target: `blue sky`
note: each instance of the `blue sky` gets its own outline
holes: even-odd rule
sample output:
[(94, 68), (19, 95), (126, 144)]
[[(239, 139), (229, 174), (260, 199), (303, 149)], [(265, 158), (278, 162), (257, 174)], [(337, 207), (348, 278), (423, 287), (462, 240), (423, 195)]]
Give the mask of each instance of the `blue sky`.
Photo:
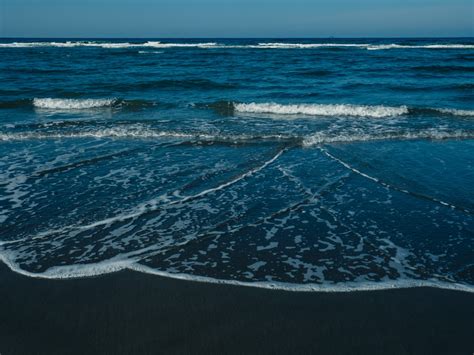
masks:
[(0, 37), (330, 37), (347, 37), (474, 36), (474, 0), (250, 0), (0, 0)]

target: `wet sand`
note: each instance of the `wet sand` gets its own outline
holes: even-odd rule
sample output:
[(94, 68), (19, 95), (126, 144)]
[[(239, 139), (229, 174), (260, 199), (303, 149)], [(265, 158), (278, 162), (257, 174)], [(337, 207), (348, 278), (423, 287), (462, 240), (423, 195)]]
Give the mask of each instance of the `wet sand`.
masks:
[(474, 350), (474, 294), (455, 291), (425, 288), (343, 293), (312, 293), (276, 291), (245, 287), (201, 283), (170, 279), (128, 271), (92, 278), (69, 280), (47, 280), (27, 278), (12, 272), (2, 264), (0, 270), (0, 351), (1, 355), (18, 354), (365, 354), (472, 354)]

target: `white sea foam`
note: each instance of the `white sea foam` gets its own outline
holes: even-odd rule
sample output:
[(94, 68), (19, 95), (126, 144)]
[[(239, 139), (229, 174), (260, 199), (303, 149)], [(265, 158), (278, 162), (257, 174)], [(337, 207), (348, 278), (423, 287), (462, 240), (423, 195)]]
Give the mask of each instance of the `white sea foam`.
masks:
[(23, 48), (46, 47), (68, 48), (79, 47), (94, 47), (115, 49), (141, 47), (164, 48), (215, 48), (270, 49), (306, 49), (329, 48), (358, 48), (372, 50), (407, 49), (474, 49), (474, 44), (435, 44), (419, 45), (385, 44), (347, 43), (302, 43), (280, 42), (264, 42), (256, 44), (220, 44), (215, 42), (193, 43), (165, 43), (158, 41), (149, 41), (144, 43), (128, 42), (112, 42), (90, 41), (67, 41), (63, 42), (53, 41), (49, 42), (45, 41), (39, 42), (20, 42), (0, 43), (0, 48)]
[(454, 109), (440, 108), (436, 110), (442, 113), (449, 114), (457, 116), (474, 116), (474, 110), (468, 110)]
[(361, 44), (339, 43), (281, 43), (275, 42), (277, 43), (259, 43), (258, 46), (253, 46), (254, 48), (283, 49), (302, 49), (325, 48), (338, 48), (338, 47), (342, 48), (346, 47), (365, 48), (369, 46), (368, 44)]
[(419, 45), (382, 44), (379, 45), (375, 44), (349, 43), (280, 43), (259, 43), (258, 46), (246, 46), (252, 48), (260, 48), (283, 49), (303, 49), (326, 48), (361, 48), (371, 50), (403, 49), (474, 49), (474, 45), (470, 44), (441, 44)]
[(117, 99), (68, 99), (46, 98), (35, 98), (33, 101), (33, 105), (38, 108), (46, 109), (69, 110), (86, 109), (112, 106)]
[(295, 104), (285, 105), (274, 103), (241, 103), (233, 105), (236, 111), (244, 113), (287, 115), (298, 115), (325, 116), (352, 116), (378, 118), (398, 116), (408, 113), (408, 108), (405, 106), (396, 107), (356, 105), (342, 104)]
[(401, 49), (474, 49), (474, 45), (458, 44), (443, 44), (421, 45), (410, 45), (388, 44), (384, 44), (382, 45), (368, 45), (367, 48), (369, 50), (378, 50)]
[(198, 43), (172, 43), (152, 42), (147, 42), (144, 44), (140, 46), (146, 47), (159, 48), (211, 48), (217, 46), (218, 44), (214, 42)]
[(336, 143), (344, 143), (383, 140), (408, 140), (429, 139), (434, 140), (457, 139), (470, 139), (474, 138), (474, 133), (471, 133), (459, 130), (450, 132), (441, 131), (434, 129), (427, 129), (423, 130), (409, 132), (374, 134), (353, 134), (349, 133), (337, 134), (330, 134), (322, 132), (318, 132), (305, 138), (303, 141), (303, 146), (307, 147), (316, 146), (323, 144)]
[(64, 42), (22, 42), (0, 43), (0, 48), (23, 48), (46, 47), (68, 48), (79, 47), (94, 47), (116, 49), (142, 47), (161, 48), (193, 48), (191, 47), (206, 48), (218, 45), (214, 42), (198, 43), (164, 43), (157, 41), (150, 41), (143, 43), (117, 42), (105, 42), (83, 41), (68, 41)]
[(219, 140), (231, 142), (240, 142), (251, 141), (256, 139), (261, 140), (283, 140), (290, 139), (295, 137), (280, 134), (268, 135), (259, 135), (257, 136), (245, 134), (236, 135), (197, 133), (191, 133), (168, 131), (155, 130), (138, 125), (123, 127), (117, 127), (93, 129), (85, 131), (65, 132), (36, 132), (32, 131), (28, 132), (0, 133), (0, 141), (9, 141), (39, 139), (56, 139), (79, 138), (125, 138), (148, 139), (160, 138), (181, 139), (185, 139), (206, 140), (210, 141)]
[(22, 42), (4, 43), (0, 43), (0, 48), (24, 48), (47, 47), (68, 48), (79, 47), (91, 47), (114, 48), (127, 48), (136, 45), (129, 43), (106, 43), (102, 42), (70, 41), (64, 42)]
[(474, 286), (465, 284), (444, 282), (436, 280), (422, 280), (402, 279), (398, 280), (374, 282), (364, 281), (345, 282), (336, 284), (332, 282), (319, 284), (311, 283), (302, 284), (271, 281), (261, 281), (249, 282), (225, 279), (219, 279), (203, 276), (179, 273), (173, 273), (151, 268), (140, 264), (137, 259), (127, 259), (121, 260), (119, 255), (109, 260), (91, 264), (79, 264), (53, 267), (41, 273), (34, 273), (23, 270), (14, 260), (14, 256), (2, 251), (0, 254), (0, 261), (4, 263), (14, 272), (30, 277), (42, 279), (68, 279), (98, 276), (124, 270), (129, 270), (170, 278), (189, 281), (216, 284), (222, 284), (247, 287), (251, 287), (275, 290), (282, 290), (296, 292), (343, 292), (366, 291), (407, 288), (422, 287), (428, 287), (461, 291), (465, 292), (474, 293)]
[(188, 134), (184, 133), (160, 131), (150, 130), (145, 128), (133, 127), (126, 128), (114, 127), (87, 131), (69, 132), (60, 133), (54, 132), (48, 133), (34, 132), (12, 133), (0, 133), (0, 141), (28, 140), (31, 139), (54, 139), (77, 138), (140, 138), (144, 139), (155, 138), (191, 138), (212, 139), (214, 136), (202, 134)]

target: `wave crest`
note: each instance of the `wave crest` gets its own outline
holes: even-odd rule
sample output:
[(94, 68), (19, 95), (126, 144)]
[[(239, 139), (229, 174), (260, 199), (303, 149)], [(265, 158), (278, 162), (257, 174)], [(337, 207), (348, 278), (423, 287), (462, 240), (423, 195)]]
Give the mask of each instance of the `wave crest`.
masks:
[(164, 43), (160, 41), (134, 42), (112, 42), (90, 41), (69, 41), (61, 42), (53, 41), (49, 42), (45, 41), (39, 41), (37, 42), (20, 42), (0, 43), (0, 48), (24, 48), (47, 47), (63, 48), (86, 47), (94, 47), (112, 49), (139, 48), (210, 48), (237, 49), (307, 49), (330, 48), (357, 48), (371, 50), (410, 49), (474, 49), (474, 44), (425, 44), (421, 45), (395, 44), (397, 43), (385, 44), (351, 43), (304, 43), (282, 42), (263, 42), (255, 44), (227, 44), (214, 42), (186, 43)]
[(296, 115), (327, 116), (349, 116), (366, 117), (379, 118), (397, 116), (409, 113), (407, 106), (394, 107), (358, 105), (342, 104), (295, 104), (285, 105), (274, 103), (251, 103), (247, 104), (243, 103), (234, 104), (235, 111), (246, 113), (265, 114), (288, 115)]
[(474, 132), (464, 131), (459, 130), (453, 131), (441, 131), (434, 129), (421, 130), (404, 132), (398, 132), (378, 134), (349, 134), (351, 133), (343, 134), (329, 134), (321, 132), (316, 133), (303, 139), (302, 146), (307, 147), (316, 146), (324, 144), (337, 143), (345, 143), (390, 140), (436, 140), (459, 139), (470, 139), (474, 138)]
[(33, 106), (37, 108), (48, 109), (58, 109), (62, 110), (81, 109), (86, 109), (104, 107), (109, 107), (113, 105), (118, 99), (69, 99), (47, 98), (35, 98), (33, 101)]
[(113, 49), (133, 48), (140, 47), (163, 48), (190, 48), (194, 47), (201, 48), (206, 48), (218, 45), (214, 42), (200, 43), (164, 43), (157, 41), (150, 41), (143, 43), (117, 42), (107, 42), (85, 41), (47, 42), (44, 42), (22, 42), (0, 43), (0, 48), (24, 48), (47, 47), (65, 48), (84, 47), (95, 47)]

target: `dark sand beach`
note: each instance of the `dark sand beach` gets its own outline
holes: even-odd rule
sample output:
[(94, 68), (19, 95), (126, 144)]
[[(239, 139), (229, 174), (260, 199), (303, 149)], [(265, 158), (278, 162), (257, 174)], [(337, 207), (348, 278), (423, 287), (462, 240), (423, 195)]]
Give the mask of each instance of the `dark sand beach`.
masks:
[(474, 349), (474, 294), (429, 288), (343, 293), (316, 293), (290, 292), (182, 281), (126, 271), (93, 278), (69, 280), (49, 280), (28, 278), (12, 272), (2, 264), (0, 271), (0, 351), (1, 355), (18, 354), (223, 354), (370, 354), (471, 354)]

